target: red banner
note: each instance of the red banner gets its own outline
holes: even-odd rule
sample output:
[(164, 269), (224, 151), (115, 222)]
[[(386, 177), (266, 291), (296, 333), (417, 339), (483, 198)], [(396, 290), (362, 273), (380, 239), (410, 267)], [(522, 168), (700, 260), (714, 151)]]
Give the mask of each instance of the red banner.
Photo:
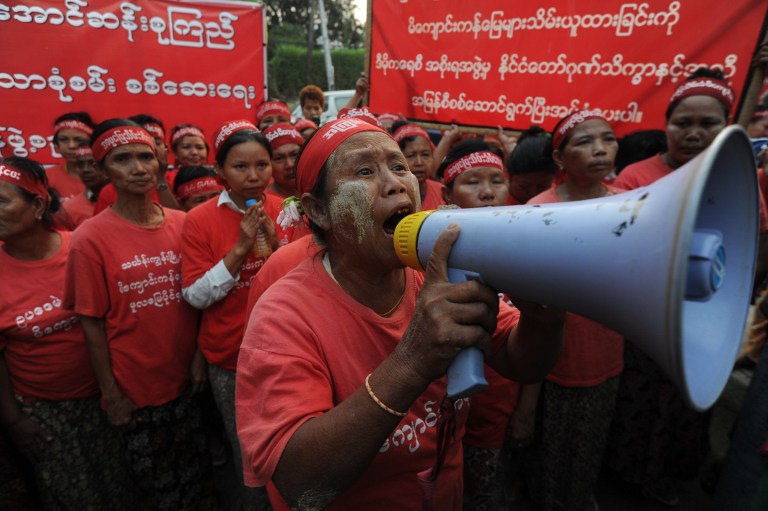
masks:
[(696, 67), (707, 66), (721, 69), (739, 94), (743, 89), (768, 8), (766, 0), (649, 0), (638, 4), (611, 0), (551, 0), (548, 4), (533, 0), (468, 2), (464, 0), (372, 0), (372, 32), (370, 52), (370, 108), (376, 112), (402, 113), (405, 117), (434, 122), (525, 129), (534, 123), (548, 130), (569, 111), (582, 108), (600, 108), (619, 133), (665, 127), (664, 112), (673, 91)]
[(89, 2), (85, 0), (28, 0), (8, 5), (0, 2), (0, 147), (2, 155), (27, 156), (44, 163), (54, 163), (61, 158), (51, 143), (54, 118), (67, 112), (86, 111), (97, 121), (143, 113), (162, 119), (167, 131), (176, 124), (193, 123), (203, 128), (209, 137), (221, 123), (231, 119), (254, 118), (254, 110), (265, 98), (265, 28), (262, 7), (251, 2), (181, 2), (169, 0), (145, 0)]

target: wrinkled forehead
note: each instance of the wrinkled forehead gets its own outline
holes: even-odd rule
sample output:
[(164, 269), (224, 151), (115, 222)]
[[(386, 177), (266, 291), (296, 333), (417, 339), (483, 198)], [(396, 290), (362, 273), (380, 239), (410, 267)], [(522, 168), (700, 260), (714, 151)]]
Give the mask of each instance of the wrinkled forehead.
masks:
[(331, 154), (329, 158), (329, 171), (339, 168), (342, 163), (346, 162), (362, 160), (379, 161), (386, 162), (398, 158), (403, 159), (404, 157), (397, 143), (387, 134), (375, 131), (365, 131), (353, 135), (339, 145)]

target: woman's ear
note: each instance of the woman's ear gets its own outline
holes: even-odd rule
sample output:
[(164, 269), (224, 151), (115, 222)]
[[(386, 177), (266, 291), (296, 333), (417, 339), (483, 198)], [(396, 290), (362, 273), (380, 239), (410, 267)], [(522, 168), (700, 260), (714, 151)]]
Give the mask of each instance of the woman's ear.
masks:
[(445, 186), (443, 186), (441, 190), (443, 199), (446, 204), (453, 204), (451, 190), (447, 189), (449, 188)]
[(37, 196), (33, 200), (34, 215), (36, 220), (42, 220), (44, 215), (46, 211), (46, 205), (47, 201), (43, 197)]
[(560, 170), (563, 170), (564, 167), (562, 157), (559, 150), (555, 149), (552, 154), (553, 159)]
[(304, 193), (301, 198), (301, 204), (305, 213), (311, 221), (325, 231), (330, 230), (331, 223), (327, 208), (325, 203), (315, 197), (310, 193)]

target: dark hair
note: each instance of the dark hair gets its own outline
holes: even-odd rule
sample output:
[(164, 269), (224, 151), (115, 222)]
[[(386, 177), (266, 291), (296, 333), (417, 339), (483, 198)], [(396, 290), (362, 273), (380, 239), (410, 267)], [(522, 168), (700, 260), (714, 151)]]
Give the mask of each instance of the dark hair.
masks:
[(615, 161), (615, 166), (617, 174), (627, 166), (637, 162), (667, 151), (667, 144), (666, 135), (663, 130), (640, 130), (627, 134), (618, 140), (618, 150)]
[(308, 100), (312, 100), (320, 102), (321, 106), (325, 107), (325, 97), (323, 92), (318, 86), (314, 85), (307, 85), (301, 89), (299, 93), (300, 105), (303, 107), (307, 99)]
[[(54, 126), (62, 121), (71, 120), (79, 121), (93, 128), (96, 125), (90, 115), (86, 112), (70, 112), (62, 115), (55, 119)], [(54, 145), (58, 145), (58, 133), (54, 133), (53, 140)]]
[(553, 149), (551, 136), (539, 126), (531, 126), (530, 128), (522, 132), (518, 139), (517, 145), (510, 155), (507, 161), (507, 169), (510, 176), (541, 172), (556, 174), (557, 170), (557, 166), (552, 156)]
[(148, 114), (137, 114), (132, 116), (128, 117), (128, 119), (137, 123), (141, 125), (152, 124), (157, 124), (165, 131), (164, 125), (162, 121)]
[[(171, 129), (169, 140), (173, 140), (173, 137), (176, 132), (184, 128), (191, 127), (195, 128), (203, 132), (203, 130), (197, 126), (188, 122), (183, 124), (179, 124), (175, 126)], [(179, 144), (184, 137), (182, 137), (177, 140), (171, 144), (171, 150), (175, 153)], [(210, 154), (210, 147), (207, 140), (202, 136), (208, 154)]]
[(178, 194), (178, 189), (184, 184), (193, 180), (205, 177), (216, 177), (216, 173), (211, 167), (199, 165), (193, 166), (184, 166), (180, 167), (174, 179), (174, 183), (173, 188), (174, 194)]
[[(0, 164), (12, 166), (21, 171), (32, 175), (35, 182), (43, 184), (47, 190), (48, 194), (47, 207), (43, 214), (42, 221), (44, 226), (50, 230), (54, 230), (54, 223), (52, 215), (60, 209), (61, 205), (58, 191), (49, 187), (49, 182), (44, 167), (36, 161), (28, 158), (13, 156), (6, 158), (0, 158)], [(14, 185), (23, 197), (28, 203), (32, 203), (37, 196), (18, 186)]]
[[(329, 172), (329, 159), (324, 162), (313, 187), (310, 192), (315, 198), (325, 198), (326, 194), (326, 186), (327, 176)], [(307, 218), (316, 243), (320, 246), (325, 246), (325, 238), (324, 231), (310, 219), (307, 214)], [(297, 156), (294, 166), (295, 170), (299, 168), (301, 158), (306, 148), (317, 133), (317, 131), (313, 132), (301, 147)]]
[[(497, 147), (489, 144), (481, 138), (473, 138), (462, 141), (450, 149), (446, 156), (440, 164), (437, 170), (437, 174), (438, 178), (442, 179), (446, 168), (453, 163), (463, 157), (473, 153), (482, 152), (490, 152), (498, 156), (503, 159), (503, 152)], [(446, 184), (447, 188), (452, 190), (453, 182)]]
[[(697, 69), (686, 78), (686, 82), (700, 78), (710, 78), (725, 81), (725, 76), (722, 70), (703, 67)], [(678, 100), (669, 104), (664, 115), (668, 122), (674, 110), (675, 110), (682, 100)], [(721, 102), (724, 112), (724, 116), (726, 121), (730, 114), (730, 109), (725, 103)]]
[(125, 126), (138, 127), (143, 129), (143, 127), (135, 122), (124, 118), (113, 118), (104, 121), (95, 126), (93, 134), (91, 136), (91, 140), (90, 144), (92, 148), (96, 141), (102, 134), (111, 129), (118, 127)]
[(272, 157), (272, 150), (268, 140), (261, 132), (250, 129), (245, 129), (236, 132), (226, 139), (219, 149), (215, 156), (215, 160), (219, 167), (223, 168), (229, 151), (236, 145), (250, 141), (255, 141), (265, 148), (271, 160)]

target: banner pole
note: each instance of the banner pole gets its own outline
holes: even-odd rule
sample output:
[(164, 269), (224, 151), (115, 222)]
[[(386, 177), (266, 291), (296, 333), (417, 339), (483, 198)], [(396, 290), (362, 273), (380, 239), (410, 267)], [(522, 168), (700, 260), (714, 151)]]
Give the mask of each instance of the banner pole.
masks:
[[(750, 121), (753, 111), (759, 100), (759, 96), (765, 76), (765, 65), (758, 65), (752, 68), (750, 75), (750, 80), (745, 90), (744, 97), (738, 114), (737, 123), (743, 127), (746, 128)], [(763, 39), (757, 47), (757, 51), (768, 43), (768, 14), (763, 24)]]

